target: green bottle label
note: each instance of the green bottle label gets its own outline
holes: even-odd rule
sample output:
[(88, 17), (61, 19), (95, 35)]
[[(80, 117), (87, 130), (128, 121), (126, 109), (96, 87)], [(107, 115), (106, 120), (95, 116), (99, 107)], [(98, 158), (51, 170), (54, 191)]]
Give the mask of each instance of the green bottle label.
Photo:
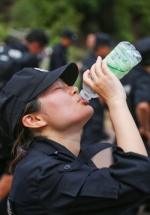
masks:
[(136, 65), (134, 57), (129, 53), (127, 51), (124, 47), (120, 47), (116, 46), (117, 47), (108, 54), (110, 55), (107, 55), (105, 59), (106, 59), (109, 68), (119, 79), (121, 78), (126, 74)]

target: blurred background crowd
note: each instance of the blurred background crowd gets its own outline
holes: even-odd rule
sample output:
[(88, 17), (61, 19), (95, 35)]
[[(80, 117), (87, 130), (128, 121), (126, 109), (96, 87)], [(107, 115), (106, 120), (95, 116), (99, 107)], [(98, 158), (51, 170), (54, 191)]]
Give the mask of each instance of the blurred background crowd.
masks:
[[(136, 0), (137, 1), (123, 0), (84, 0), (80, 1), (76, 0), (44, 0), (40, 1), (36, 0), (0, 0), (0, 91), (14, 73), (25, 67), (38, 67), (45, 70), (52, 71), (72, 61), (78, 65), (79, 71), (79, 75), (75, 84), (81, 91), (83, 73), (95, 63), (98, 55), (104, 59), (117, 44), (122, 41), (128, 41), (133, 43), (142, 56), (142, 62), (132, 70), (121, 80), (127, 95), (127, 103), (149, 154), (150, 156), (150, 59), (150, 1)], [(94, 114), (90, 120), (84, 127), (81, 140), (81, 146), (84, 150), (88, 145), (101, 141), (106, 141), (115, 144), (115, 138), (113, 130), (113, 126), (110, 121), (106, 105), (101, 98), (91, 99), (90, 104), (95, 110)], [(0, 215), (6, 215), (6, 202), (13, 176), (9, 174), (8, 167), (9, 162), (12, 158), (11, 152), (12, 144), (12, 140), (5, 134), (0, 131)], [(124, 213), (123, 215), (150, 214), (150, 201), (149, 199), (141, 205), (135, 207)], [(100, 162), (104, 165), (109, 165), (113, 160), (108, 150), (101, 155)]]

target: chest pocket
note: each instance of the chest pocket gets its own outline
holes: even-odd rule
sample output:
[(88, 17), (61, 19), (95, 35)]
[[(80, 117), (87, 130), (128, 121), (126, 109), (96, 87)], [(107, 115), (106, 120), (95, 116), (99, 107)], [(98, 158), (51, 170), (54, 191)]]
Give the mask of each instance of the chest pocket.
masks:
[(77, 170), (78, 171), (66, 172), (64, 175), (63, 184), (62, 188), (61, 193), (66, 194), (73, 197), (82, 196), (93, 197), (106, 198), (110, 198), (117, 199), (118, 197), (118, 189), (119, 185), (117, 181), (110, 175), (108, 168), (106, 168), (98, 169), (84, 165)]
[(107, 168), (97, 169), (96, 167), (88, 166), (87, 167), (86, 162), (98, 152), (106, 148), (112, 147), (112, 144), (104, 143), (98, 143), (100, 144), (95, 144), (89, 147), (79, 155), (77, 159), (74, 163), (66, 165), (60, 165), (59, 167), (59, 171), (61, 171), (65, 172), (64, 175), (62, 188), (61, 193), (69, 195), (73, 197), (76, 197), (77, 195), (82, 196), (110, 198), (118, 199), (118, 189), (119, 185), (117, 181), (111, 176), (109, 172), (109, 168)]

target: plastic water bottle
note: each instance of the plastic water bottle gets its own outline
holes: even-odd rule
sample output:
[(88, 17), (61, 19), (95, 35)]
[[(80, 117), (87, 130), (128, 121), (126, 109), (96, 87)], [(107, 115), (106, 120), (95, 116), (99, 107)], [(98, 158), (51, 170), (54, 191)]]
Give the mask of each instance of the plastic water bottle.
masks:
[[(105, 58), (107, 62), (108, 68), (120, 79), (125, 75), (136, 65), (142, 60), (142, 58), (140, 54), (132, 44), (128, 42), (124, 41), (118, 44)], [(81, 97), (85, 99), (85, 100), (89, 100), (92, 98), (96, 98), (100, 96), (93, 91), (93, 90), (83, 83), (82, 86), (83, 89), (82, 89), (80, 93)], [(89, 78), (91, 78), (90, 75)]]

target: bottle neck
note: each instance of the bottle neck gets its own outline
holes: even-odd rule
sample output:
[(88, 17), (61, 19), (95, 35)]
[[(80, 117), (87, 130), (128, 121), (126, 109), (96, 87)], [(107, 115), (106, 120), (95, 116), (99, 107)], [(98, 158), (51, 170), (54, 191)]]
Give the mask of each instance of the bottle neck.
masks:
[(80, 96), (84, 99), (88, 101), (91, 100), (91, 96), (88, 91), (87, 91), (83, 89), (80, 91)]

